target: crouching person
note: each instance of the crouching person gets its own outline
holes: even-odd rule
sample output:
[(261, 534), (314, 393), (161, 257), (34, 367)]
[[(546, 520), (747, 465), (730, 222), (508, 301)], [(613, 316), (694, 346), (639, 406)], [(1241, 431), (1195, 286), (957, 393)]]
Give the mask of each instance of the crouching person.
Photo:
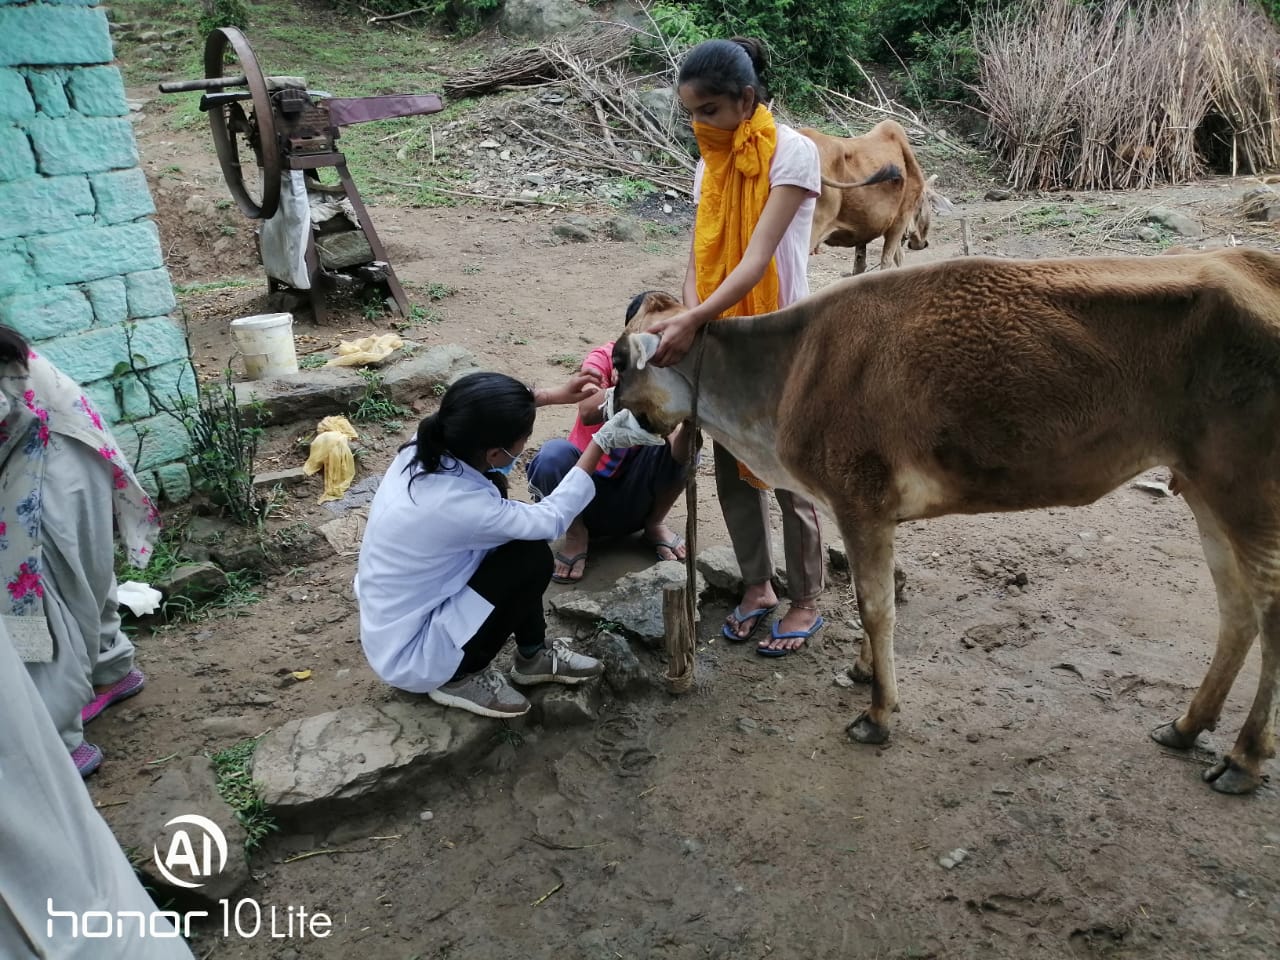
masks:
[(542, 599), (554, 569), (549, 541), (560, 537), (595, 495), (591, 475), (607, 449), (665, 443), (640, 427), (626, 410), (604, 424), (555, 492), (533, 505), (507, 499), (506, 477), (531, 436), (537, 405), (578, 402), (596, 391), (595, 377), (579, 373), (562, 389), (536, 392), (508, 376), (481, 372), (461, 378), (444, 395), (438, 412), (421, 421), (415, 439), (401, 448), (374, 497), (360, 552), (355, 588), (359, 604), (362, 646), (373, 670), (389, 685), (485, 716), (505, 718), (523, 715), (530, 705), (490, 664), (514, 634), (517, 647), (510, 679), (521, 686), (549, 682), (576, 684), (602, 674), (601, 662), (571, 650), (566, 639), (547, 639)]

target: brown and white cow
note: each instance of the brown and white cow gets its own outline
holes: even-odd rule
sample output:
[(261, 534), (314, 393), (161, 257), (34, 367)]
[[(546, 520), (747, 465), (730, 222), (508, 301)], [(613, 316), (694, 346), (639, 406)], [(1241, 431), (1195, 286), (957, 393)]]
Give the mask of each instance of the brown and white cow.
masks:
[[(819, 150), (824, 189), (816, 203), (811, 235), (810, 252), (817, 253), (820, 245), (855, 247), (855, 275), (866, 271), (866, 245), (883, 236), (881, 267), (901, 266), (903, 240), (911, 250), (927, 249), (932, 208), (948, 209), (951, 205), (931, 188), (936, 177), (925, 180), (909, 143), (905, 130), (895, 121), (885, 119), (864, 135), (850, 138), (832, 137), (809, 127), (799, 131), (815, 142)], [(882, 172), (891, 168), (897, 176), (885, 177)]]
[(1242, 248), (1174, 257), (1077, 258), (1028, 261), (971, 257), (848, 278), (771, 315), (713, 321), (688, 356), (666, 369), (649, 364), (659, 338), (640, 331), (683, 308), (667, 294), (650, 294), (613, 353), (621, 377), (616, 399), (650, 428), (666, 433), (691, 415), (695, 355), (702, 350), (699, 415), (703, 428), (770, 484), (814, 498), (836, 519), (853, 563), (855, 588), (866, 633), (858, 667), (873, 683), (870, 708), (848, 726), (853, 740), (884, 742), (898, 699), (893, 650), (895, 526), (904, 521), (953, 514), (1089, 504), (1143, 470), (1167, 464), (1194, 514), (1218, 596), (1220, 624), (1216, 655), (1186, 713), (1152, 733), (1163, 746), (1188, 749), (1202, 730), (1211, 729), (1255, 636), (1262, 637), (1262, 670), (1255, 699), (1232, 750), (1204, 775), (1221, 793), (1248, 793), (1260, 783), (1265, 759), (1274, 756), (1274, 715), (1280, 668), (1280, 255)]

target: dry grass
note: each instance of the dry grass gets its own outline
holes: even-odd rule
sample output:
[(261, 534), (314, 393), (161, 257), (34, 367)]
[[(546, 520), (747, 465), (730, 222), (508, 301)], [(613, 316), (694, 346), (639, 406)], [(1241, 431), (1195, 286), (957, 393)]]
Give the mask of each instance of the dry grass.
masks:
[(987, 114), (995, 154), (1010, 168), (1010, 180), (1020, 188), (1130, 189), (1193, 179), (1205, 169), (1206, 130), (1225, 131), (1240, 168), (1261, 169), (1280, 160), (1280, 105), (1274, 56), (1280, 34), (1244, 0), (1111, 1), (1098, 10), (1064, 0), (1048, 0), (1039, 7), (979, 17), (974, 30), (981, 63), (977, 92)]

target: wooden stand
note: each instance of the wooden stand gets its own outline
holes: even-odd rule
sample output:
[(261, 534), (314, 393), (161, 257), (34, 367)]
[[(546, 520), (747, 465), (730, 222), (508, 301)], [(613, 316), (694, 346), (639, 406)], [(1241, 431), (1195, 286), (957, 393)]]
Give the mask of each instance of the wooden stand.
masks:
[[(672, 693), (679, 694), (686, 692), (693, 687), (694, 675), (696, 631), (689, 602), (688, 587), (683, 584), (668, 584), (663, 590), (663, 610), (666, 648), (669, 662), (666, 678)], [(691, 566), (694, 559), (691, 555), (687, 561)]]

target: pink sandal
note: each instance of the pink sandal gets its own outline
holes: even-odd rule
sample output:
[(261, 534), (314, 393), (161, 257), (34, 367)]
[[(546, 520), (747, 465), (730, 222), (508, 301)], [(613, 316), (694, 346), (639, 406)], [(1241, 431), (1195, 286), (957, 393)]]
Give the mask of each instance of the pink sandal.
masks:
[(131, 669), (125, 676), (111, 685), (107, 691), (98, 695), (83, 708), (81, 715), (83, 724), (87, 724), (109, 707), (140, 692), (145, 684), (145, 675), (137, 669)]
[(87, 742), (83, 742), (71, 752), (71, 757), (82, 778), (87, 778), (99, 768), (103, 761), (103, 754), (100, 748)]

